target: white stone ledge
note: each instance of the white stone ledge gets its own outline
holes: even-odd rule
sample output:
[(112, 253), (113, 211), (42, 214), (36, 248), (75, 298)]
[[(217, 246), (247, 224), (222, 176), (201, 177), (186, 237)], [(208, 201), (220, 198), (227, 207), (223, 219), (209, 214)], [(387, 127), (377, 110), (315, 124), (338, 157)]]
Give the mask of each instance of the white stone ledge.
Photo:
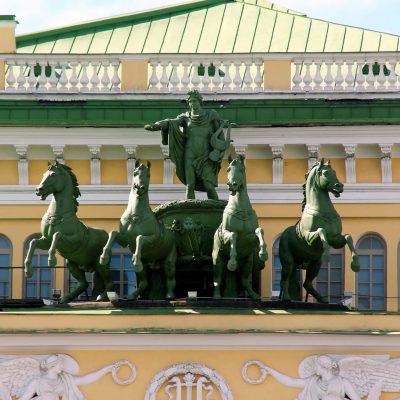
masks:
[[(355, 203), (359, 204), (376, 203), (400, 203), (400, 184), (346, 184), (344, 192), (340, 198), (331, 198), (335, 204), (347, 204)], [(302, 198), (302, 189), (300, 184), (248, 184), (248, 191), (252, 204), (301, 204)], [(130, 190), (129, 185), (80, 185), (82, 196), (78, 199), (81, 204), (127, 204)], [(0, 205), (43, 204), (35, 194), (35, 185), (0, 185)], [(185, 195), (184, 185), (179, 184), (167, 185), (155, 184), (150, 186), (150, 203), (156, 204), (183, 199)], [(229, 195), (227, 188), (222, 185), (217, 189), (221, 199), (227, 199)], [(198, 198), (205, 199), (205, 193), (199, 193)], [(50, 198), (43, 203), (48, 203)]]
[(130, 334), (126, 333), (100, 334), (65, 334), (61, 333), (55, 334), (0, 334), (0, 351), (8, 351), (61, 350), (193, 350), (324, 350), (328, 347), (335, 348), (335, 351), (368, 350), (397, 351), (400, 345), (400, 338), (397, 334), (393, 336), (345, 334), (291, 334), (282, 332), (278, 333), (203, 334)]

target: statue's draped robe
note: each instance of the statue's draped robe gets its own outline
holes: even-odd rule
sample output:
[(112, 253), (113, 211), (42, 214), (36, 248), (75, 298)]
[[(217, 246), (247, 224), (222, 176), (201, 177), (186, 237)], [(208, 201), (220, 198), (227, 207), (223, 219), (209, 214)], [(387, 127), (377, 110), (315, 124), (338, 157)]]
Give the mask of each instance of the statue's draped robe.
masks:
[(303, 390), (298, 396), (296, 400), (323, 400), (327, 399), (332, 400), (345, 400), (345, 392), (344, 383), (341, 378), (335, 379), (334, 384), (330, 383), (326, 388), (327, 389), (322, 389), (319, 384), (320, 377), (314, 375), (308, 379), (306, 386)]
[[(190, 122), (190, 129), (200, 126), (208, 126), (210, 129), (210, 137), (215, 132), (214, 125), (219, 126), (223, 123), (220, 119), (216, 111), (210, 110), (199, 116), (194, 116), (189, 112), (181, 114), (175, 119), (162, 120), (158, 122), (162, 128), (162, 145), (169, 145), (169, 157), (176, 167), (176, 173), (181, 182), (186, 185), (187, 183), (185, 172), (185, 145)], [(208, 157), (212, 149), (210, 144), (210, 151), (201, 156), (196, 158), (192, 164), (195, 170), (196, 175), (195, 190), (201, 191), (205, 191), (203, 184), (203, 179), (211, 180), (216, 188), (218, 174), (221, 167), (221, 161), (213, 161)]]

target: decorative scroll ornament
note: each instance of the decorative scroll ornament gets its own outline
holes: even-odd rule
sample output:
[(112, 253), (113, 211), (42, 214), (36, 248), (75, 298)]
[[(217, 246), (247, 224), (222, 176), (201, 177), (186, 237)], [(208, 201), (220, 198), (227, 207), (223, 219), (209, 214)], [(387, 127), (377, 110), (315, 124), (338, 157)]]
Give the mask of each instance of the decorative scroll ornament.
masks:
[(212, 400), (216, 396), (222, 400), (233, 400), (233, 395), (228, 384), (222, 376), (214, 370), (204, 365), (195, 363), (182, 363), (175, 364), (163, 370), (156, 375), (151, 382), (146, 392), (144, 400), (156, 400), (160, 394), (164, 395), (163, 400)]
[[(136, 368), (129, 360), (122, 360), (85, 375), (78, 375), (79, 371), (79, 364), (74, 358), (66, 354), (47, 354), (49, 355), (0, 356), (0, 400), (11, 400), (14, 395), (17, 400), (57, 400), (61, 399), (66, 400), (85, 400), (84, 396), (79, 389), (79, 386), (91, 384), (104, 376), (110, 372), (116, 384), (125, 385), (132, 383), (136, 377)], [(130, 376), (123, 380), (118, 377), (118, 370), (124, 366), (130, 369)]]
[[(279, 372), (257, 360), (248, 361), (242, 368), (242, 375), (245, 381), (251, 384), (261, 384), (269, 374), (283, 384), (289, 387), (302, 388), (295, 400), (359, 400), (367, 396), (369, 400), (380, 400), (382, 392), (400, 392), (400, 358), (391, 359), (388, 355), (367, 356), (351, 355), (316, 355), (305, 358), (299, 365), (299, 378), (293, 378)], [(249, 378), (248, 369), (255, 366), (260, 369), (261, 375), (257, 378)]]

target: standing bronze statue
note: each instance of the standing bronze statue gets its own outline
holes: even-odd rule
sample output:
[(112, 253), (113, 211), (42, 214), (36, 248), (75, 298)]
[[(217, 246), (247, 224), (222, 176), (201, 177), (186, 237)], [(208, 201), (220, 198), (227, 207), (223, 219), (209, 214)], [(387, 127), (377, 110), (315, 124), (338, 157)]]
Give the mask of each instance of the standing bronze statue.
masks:
[(198, 91), (192, 91), (187, 94), (190, 111), (179, 115), (174, 119), (166, 119), (145, 126), (145, 130), (154, 131), (162, 130), (162, 144), (169, 145), (169, 155), (176, 168), (176, 173), (181, 182), (186, 185), (186, 199), (195, 199), (195, 190), (206, 192), (209, 199), (219, 199), (216, 190), (218, 173), (221, 167), (221, 161), (227, 148), (230, 144), (230, 127), (228, 123), (226, 138), (223, 130), (225, 124), (216, 111), (203, 109), (203, 99)]

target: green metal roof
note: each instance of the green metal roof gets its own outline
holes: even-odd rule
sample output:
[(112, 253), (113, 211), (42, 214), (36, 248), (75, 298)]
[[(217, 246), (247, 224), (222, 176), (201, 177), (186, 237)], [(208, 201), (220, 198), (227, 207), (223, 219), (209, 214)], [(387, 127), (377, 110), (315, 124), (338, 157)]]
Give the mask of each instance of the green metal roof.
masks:
[(99, 53), (220, 53), (265, 52), (338, 52), (395, 51), (400, 49), (399, 36), (308, 18), (305, 14), (285, 8), (265, 0), (202, 0), (163, 8), (130, 14), (24, 35), (17, 37), (17, 48), (19, 53), (78, 53), (82, 54)]

